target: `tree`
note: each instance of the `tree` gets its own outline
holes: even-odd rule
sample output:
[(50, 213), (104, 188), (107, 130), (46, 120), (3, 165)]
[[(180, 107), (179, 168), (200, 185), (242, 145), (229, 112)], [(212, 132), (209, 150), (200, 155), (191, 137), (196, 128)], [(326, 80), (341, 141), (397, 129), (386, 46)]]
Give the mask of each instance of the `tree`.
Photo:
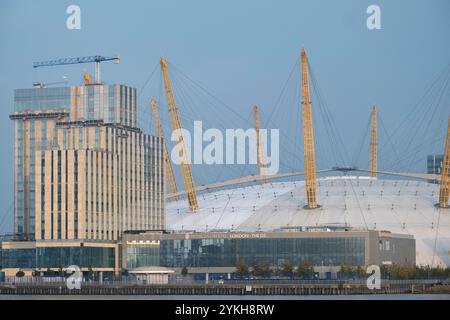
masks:
[(255, 276), (259, 276), (266, 277), (270, 276), (272, 271), (270, 267), (270, 263), (265, 261), (263, 261), (255, 264), (255, 265), (253, 268), (253, 272)]
[(292, 262), (288, 260), (286, 260), (281, 264), (281, 268), (280, 270), (283, 275), (288, 276), (292, 276), (293, 270), (294, 268)]
[(184, 266), (181, 271), (181, 273), (183, 276), (187, 276), (188, 274), (188, 270), (186, 266)]
[(314, 271), (312, 265), (307, 261), (302, 261), (299, 264), (298, 268), (297, 266), (297, 275), (301, 277), (301, 278), (310, 277), (311, 277)]
[(47, 268), (47, 276), (52, 277), (55, 275), (55, 271), (49, 268)]
[(237, 261), (236, 266), (236, 272), (238, 276), (247, 276), (249, 273), (249, 267), (247, 263), (246, 263), (244, 259), (239, 258)]
[(26, 276), (25, 275), (24, 271), (20, 270), (16, 273), (16, 277), (20, 277), (19, 278)]
[(91, 280), (93, 278), (94, 272), (92, 267), (88, 267), (88, 279)]
[(340, 271), (339, 271), (342, 276), (346, 277), (353, 276), (355, 273), (352, 266), (346, 265), (341, 265), (340, 267)]
[(365, 270), (363, 270), (363, 268), (359, 265), (360, 266), (357, 266), (356, 271), (356, 275), (359, 279), (360, 278), (365, 276)]

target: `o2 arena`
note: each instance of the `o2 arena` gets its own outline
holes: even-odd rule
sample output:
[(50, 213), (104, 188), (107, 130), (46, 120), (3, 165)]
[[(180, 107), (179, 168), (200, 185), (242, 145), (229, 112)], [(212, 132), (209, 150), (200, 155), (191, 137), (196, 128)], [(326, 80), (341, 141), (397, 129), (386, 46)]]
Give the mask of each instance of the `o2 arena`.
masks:
[[(243, 260), (251, 266), (264, 260), (274, 266), (279, 266), (287, 259), (296, 265), (306, 260), (316, 267), (347, 265), (362, 266), (386, 264), (444, 266), (450, 266), (450, 209), (448, 205), (450, 177), (450, 117), (446, 135), (441, 174), (385, 172), (378, 169), (377, 108), (372, 107), (370, 135), (370, 157), (369, 168), (365, 170), (354, 167), (339, 167), (323, 170), (316, 169), (314, 134), (306, 52), (302, 49), (301, 60), (301, 114), (302, 118), (304, 170), (300, 172), (282, 173), (267, 175), (259, 134), (260, 122), (257, 107), (253, 108), (258, 158), (258, 175), (251, 175), (195, 187), (190, 165), (181, 165), (184, 191), (177, 190), (170, 161), (166, 161), (169, 192), (166, 198), (166, 230), (128, 233), (124, 237), (128, 267), (134, 268), (150, 265), (178, 268), (187, 267), (194, 272), (234, 272), (237, 261)], [(167, 70), (162, 70), (173, 130), (181, 127), (168, 77)], [(160, 129), (160, 124), (155, 121), (155, 127)]]
[(439, 193), (439, 185), (418, 180), (386, 180), (361, 176), (319, 177), (317, 184), (319, 207), (311, 210), (306, 208), (305, 181), (277, 182), (253, 185), (239, 188), (221, 190), (198, 196), (200, 210), (196, 214), (191, 213), (184, 200), (169, 202), (167, 206), (167, 224), (170, 229), (179, 231), (192, 230), (199, 232), (225, 231), (242, 232), (288, 230), (303, 230), (314, 227), (321, 227), (329, 230), (339, 228), (389, 231), (396, 234), (413, 235), (416, 241), (416, 264), (421, 265), (450, 265), (450, 210), (436, 207), (436, 198)]

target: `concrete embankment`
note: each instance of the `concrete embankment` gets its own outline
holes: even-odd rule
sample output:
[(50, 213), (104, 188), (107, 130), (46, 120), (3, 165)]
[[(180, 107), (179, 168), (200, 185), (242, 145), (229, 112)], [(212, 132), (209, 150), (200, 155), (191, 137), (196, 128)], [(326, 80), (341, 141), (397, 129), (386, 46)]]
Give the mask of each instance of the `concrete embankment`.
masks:
[(364, 284), (359, 283), (357, 284), (346, 283), (334, 284), (192, 284), (144, 285), (119, 285), (115, 284), (99, 285), (90, 284), (82, 285), (81, 289), (68, 289), (65, 284), (51, 285), (34, 284), (30, 285), (23, 284), (17, 285), (0, 285), (0, 295), (225, 295), (327, 295), (396, 294), (423, 293), (434, 293), (439, 294), (446, 293), (450, 293), (450, 284), (423, 282), (425, 283), (416, 282), (412, 283), (408, 282), (398, 282), (396, 283), (386, 283), (382, 285), (380, 289), (370, 289)]

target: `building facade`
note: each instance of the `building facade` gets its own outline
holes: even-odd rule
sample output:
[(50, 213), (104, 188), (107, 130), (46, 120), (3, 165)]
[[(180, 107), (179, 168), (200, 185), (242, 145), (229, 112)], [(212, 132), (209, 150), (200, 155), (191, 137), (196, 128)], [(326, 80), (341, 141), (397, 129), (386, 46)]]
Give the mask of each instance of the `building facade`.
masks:
[(83, 272), (96, 272), (116, 274), (120, 273), (120, 243), (122, 232), (132, 230), (161, 230), (165, 228), (165, 177), (164, 142), (162, 138), (147, 134), (137, 127), (137, 112), (136, 89), (123, 85), (95, 85), (69, 87), (17, 89), (14, 96), (15, 108), (9, 119), (14, 121), (15, 138), (14, 157), (14, 237), (0, 243), (0, 268), (9, 276), (14, 276), (20, 269), (28, 275), (35, 273), (41, 274), (77, 264)]
[(343, 231), (305, 231), (235, 232), (175, 232), (171, 233), (157, 232), (125, 232), (122, 243), (122, 269), (131, 269), (156, 266), (178, 269), (185, 267), (189, 268), (189, 273), (234, 273), (238, 259), (242, 259), (250, 266), (263, 262), (269, 262), (271, 266), (277, 267), (287, 260), (296, 265), (303, 261), (307, 261), (314, 266), (321, 267), (329, 267), (345, 265), (366, 267), (373, 264), (377, 265), (388, 264), (415, 265), (416, 250), (414, 236), (393, 234), (389, 232), (363, 230)]
[(161, 138), (146, 134), (136, 127), (136, 89), (123, 85), (93, 85), (72, 87), (20, 89), (15, 91), (15, 112), (9, 116), (15, 122), (14, 219), (14, 232), (20, 240), (118, 240), (123, 230), (163, 229), (165, 224), (164, 217), (164, 145)]
[(442, 171), (443, 155), (441, 154), (435, 154), (431, 155), (428, 155), (427, 158), (427, 173), (430, 174), (435, 174), (440, 175)]

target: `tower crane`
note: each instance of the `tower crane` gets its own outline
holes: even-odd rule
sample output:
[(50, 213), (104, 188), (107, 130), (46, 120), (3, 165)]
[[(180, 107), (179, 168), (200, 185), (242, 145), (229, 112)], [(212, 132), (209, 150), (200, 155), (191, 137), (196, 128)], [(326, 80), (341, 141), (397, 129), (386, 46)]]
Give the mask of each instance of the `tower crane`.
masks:
[(120, 63), (120, 57), (118, 56), (112, 57), (108, 57), (96, 55), (96, 56), (77, 57), (71, 58), (64, 58), (46, 61), (34, 62), (33, 65), (34, 68), (43, 67), (62, 65), (77, 64), (91, 63), (95, 63), (95, 84), (101, 84), (100, 63), (106, 61), (114, 61), (115, 65)]
[(51, 86), (63, 84), (67, 84), (68, 82), (67, 76), (66, 78), (64, 75), (63, 80), (64, 81), (59, 81), (46, 83), (40, 82), (35, 82), (31, 85), (33, 85), (33, 87), (43, 88), (47, 88), (45, 87)]
[[(168, 185), (170, 193), (176, 193), (178, 192), (173, 170), (171, 162), (169, 157), (167, 145), (166, 140), (164, 140), (165, 147), (164, 158), (166, 165), (166, 172)], [(164, 133), (161, 125), (157, 107), (155, 99), (152, 96), (151, 101), (151, 105), (153, 116), (154, 123), (156, 130), (157, 136), (164, 138)], [(174, 196), (174, 200), (178, 200), (178, 196)]]
[[(182, 159), (180, 164), (181, 172), (188, 201), (190, 208), (192, 212), (196, 212), (199, 208), (197, 198), (191, 167), (188, 161), (187, 156), (187, 150), (182, 136), (180, 136), (179, 144), (180, 144), (182, 155)], [(171, 119), (171, 124), (172, 130), (177, 130), (182, 129), (182, 127), (174, 97), (170, 80), (167, 67), (167, 63), (164, 57), (161, 57), (160, 62), (162, 72), (164, 81), (164, 85), (166, 93), (167, 102)]]
[(372, 107), (371, 118), (371, 130), (370, 151), (370, 164), (369, 162), (370, 177), (376, 177), (377, 175), (377, 121), (377, 108), (375, 105)]
[(317, 200), (317, 192), (316, 169), (315, 154), (314, 133), (313, 129), (311, 105), (310, 89), (308, 75), (308, 63), (305, 49), (302, 47), (301, 56), (301, 66), (302, 76), (301, 83), (302, 101), (301, 99), (302, 117), (303, 138), (304, 146), (304, 161), (305, 183), (307, 198), (307, 208), (313, 209), (318, 207)]

